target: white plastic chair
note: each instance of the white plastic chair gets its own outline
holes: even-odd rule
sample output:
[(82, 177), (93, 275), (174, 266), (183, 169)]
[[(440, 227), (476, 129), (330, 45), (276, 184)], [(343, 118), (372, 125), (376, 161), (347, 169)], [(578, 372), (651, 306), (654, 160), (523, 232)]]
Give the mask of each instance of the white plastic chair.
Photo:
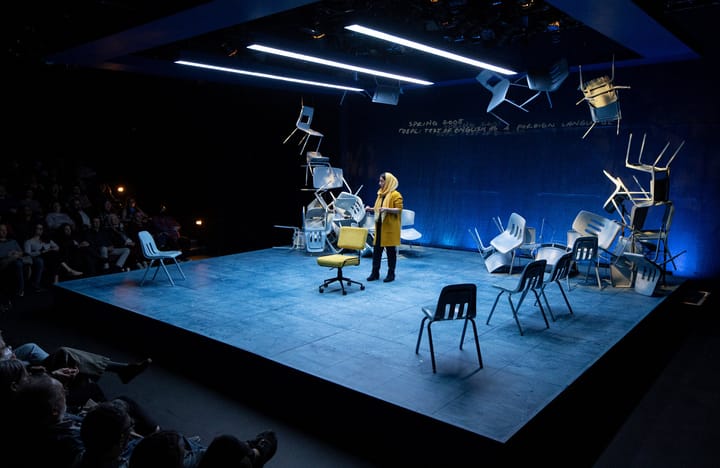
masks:
[(303, 154), (307, 145), (308, 141), (311, 137), (318, 137), (318, 142), (314, 152), (319, 154), (319, 148), (323, 138), (324, 134), (311, 128), (311, 125), (314, 113), (314, 108), (309, 106), (301, 105), (300, 113), (296, 122), (296, 126), (293, 130), (283, 142), (283, 144), (287, 143), (294, 134), (299, 130), (305, 133), (298, 143), (303, 145), (299, 154)]
[(522, 106), (507, 98), (509, 88), (512, 84), (508, 79), (497, 73), (490, 70), (484, 70), (476, 76), (476, 80), (485, 88), (493, 94), (487, 108), (487, 112), (495, 117), (509, 127), (509, 123), (493, 112), (501, 103), (506, 102), (526, 112), (529, 111)]
[(517, 249), (525, 243), (525, 234), (526, 220), (520, 215), (516, 213), (512, 213), (510, 217), (507, 225), (501, 233), (492, 239), (490, 243), (495, 250), (501, 254), (511, 254), (511, 259), (509, 267), (509, 274), (512, 274), (513, 267)]
[(422, 237), (422, 233), (414, 228), (415, 220), (415, 211), (403, 208), (401, 214), (401, 241), (408, 242), (412, 247), (412, 242), (416, 241)]
[(176, 266), (182, 278), (187, 279), (181, 268), (177, 258), (182, 255), (182, 251), (172, 250), (161, 251), (157, 247), (154, 238), (148, 231), (139, 231), (138, 235), (143, 255), (149, 262), (140, 284), (142, 286), (146, 279), (147, 274), (152, 267), (156, 264), (156, 269), (152, 279), (153, 281), (161, 267), (173, 287), (175, 284), (166, 266), (165, 261), (171, 260)]

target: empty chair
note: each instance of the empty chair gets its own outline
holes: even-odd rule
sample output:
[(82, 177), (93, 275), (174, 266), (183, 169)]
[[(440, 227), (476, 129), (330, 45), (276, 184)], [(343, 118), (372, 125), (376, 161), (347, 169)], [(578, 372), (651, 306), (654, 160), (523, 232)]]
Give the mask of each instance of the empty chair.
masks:
[(468, 322), (472, 325), (479, 365), (482, 370), (483, 365), (475, 319), (476, 315), (476, 300), (477, 291), (474, 283), (448, 285), (442, 288), (435, 308), (427, 307), (422, 307), (423, 316), (419, 330), (415, 353), (418, 354), (424, 328), (427, 327), (428, 336), (433, 372), (436, 373), (436, 364), (432, 334), (432, 325), (437, 322), (459, 320), (464, 320), (463, 330), (460, 338), (459, 347), (462, 350)]
[(546, 94), (550, 108), (552, 108), (552, 101), (549, 93), (556, 91), (562, 84), (569, 75), (568, 61), (563, 57), (548, 67), (540, 69), (529, 70), (525, 77), (527, 87), (531, 90), (537, 91), (534, 95), (527, 99), (521, 106), (523, 107), (536, 98), (543, 92)]
[(548, 300), (545, 290), (548, 285), (554, 283), (557, 285), (561, 293), (568, 308), (570, 315), (573, 315), (573, 311), (568, 299), (567, 295), (562, 285), (562, 281), (567, 281), (574, 259), (572, 252), (565, 252), (555, 263), (552, 267), (547, 279), (544, 280), (540, 290), (540, 294), (544, 300), (551, 317), (554, 322), (556, 319)]
[(579, 234), (579, 236), (596, 236), (598, 239), (598, 246), (601, 251), (609, 252), (618, 235), (622, 229), (622, 225), (615, 221), (585, 210), (581, 210), (576, 216), (572, 225), (572, 230)]
[(401, 241), (410, 243), (411, 247), (413, 242), (421, 238), (422, 234), (414, 228), (415, 220), (415, 211), (403, 208), (401, 214)]
[(582, 138), (584, 139), (594, 127), (598, 123), (602, 123), (617, 122), (617, 128), (616, 133), (619, 134), (619, 126), (621, 118), (621, 114), (617, 89), (630, 89), (630, 86), (619, 86), (614, 84), (614, 59), (613, 57), (612, 72), (611, 77), (605, 76), (601, 76), (584, 83), (582, 76), (582, 69), (579, 65), (580, 88), (584, 97), (575, 104), (581, 104), (583, 101), (587, 102), (591, 114), (592, 124), (586, 131)]
[(508, 221), (507, 225), (501, 233), (491, 240), (490, 244), (499, 254), (510, 254), (509, 274), (511, 275), (516, 255), (516, 250), (525, 243), (526, 228), (526, 221), (523, 217), (516, 213), (512, 213)]
[(296, 126), (283, 142), (283, 144), (287, 143), (294, 134), (299, 130), (304, 133), (298, 144), (302, 144), (300, 155), (304, 152), (310, 137), (314, 137), (318, 138), (318, 142), (314, 152), (319, 154), (319, 148), (324, 136), (322, 133), (311, 128), (314, 112), (314, 107), (306, 106), (301, 103), (301, 108), (300, 113), (296, 122)]
[(575, 239), (571, 252), (573, 263), (579, 272), (582, 266), (586, 266), (585, 275), (585, 281), (587, 282), (591, 268), (594, 269), (598, 287), (602, 290), (602, 283), (599, 271), (600, 265), (598, 251), (598, 238), (595, 236), (583, 236)]
[(510, 124), (493, 112), (501, 103), (506, 102), (521, 110), (528, 112), (525, 108), (508, 98), (507, 95), (509, 88), (512, 84), (508, 79), (493, 71), (489, 70), (484, 70), (476, 76), (476, 80), (485, 88), (493, 94), (487, 107), (487, 112), (491, 114), (507, 126)]
[(361, 290), (365, 289), (364, 284), (358, 281), (353, 280), (344, 276), (343, 272), (343, 268), (347, 266), (358, 266), (360, 263), (361, 254), (366, 245), (368, 232), (366, 228), (347, 226), (342, 226), (340, 229), (337, 244), (337, 248), (353, 253), (339, 253), (317, 257), (317, 264), (321, 266), (338, 269), (336, 277), (325, 279), (319, 289), (320, 294), (333, 282), (338, 282), (341, 288), (343, 296), (347, 294), (345, 287), (345, 282), (349, 287), (352, 283), (359, 285)]
[(168, 250), (162, 251), (157, 248), (154, 238), (148, 231), (139, 231), (138, 236), (142, 252), (148, 263), (141, 281), (141, 287), (144, 283), (147, 275), (150, 269), (155, 265), (156, 269), (152, 279), (154, 280), (159, 270), (163, 270), (172, 286), (176, 285), (175, 284), (165, 264), (166, 261), (172, 261), (176, 266), (182, 278), (186, 279), (185, 275), (177, 259), (182, 255), (182, 251), (172, 250)]
[[(501, 296), (506, 295), (515, 321), (522, 336), (524, 333), (518, 317), (518, 312), (526, 297), (531, 290), (535, 298), (535, 303), (539, 308), (547, 328), (549, 328), (549, 324), (540, 299), (540, 291), (542, 290), (546, 265), (546, 260), (542, 259), (532, 261), (526, 265), (517, 283), (514, 287), (508, 287), (504, 285), (496, 284), (492, 286), (499, 290), (486, 322), (488, 326)], [(513, 302), (512, 297), (518, 295), (520, 296), (516, 306)]]

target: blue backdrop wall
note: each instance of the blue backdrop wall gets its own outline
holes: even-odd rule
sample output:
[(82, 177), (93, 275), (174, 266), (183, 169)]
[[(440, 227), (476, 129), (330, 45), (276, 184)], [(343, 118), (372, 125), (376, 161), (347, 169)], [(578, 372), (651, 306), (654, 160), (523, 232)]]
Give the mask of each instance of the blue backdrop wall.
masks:
[[(416, 228), (424, 234), (419, 244), (473, 250), (477, 246), (467, 229), (477, 229), (486, 244), (498, 231), (493, 216), (505, 223), (512, 212), (520, 213), (536, 231), (540, 241), (566, 243), (566, 233), (579, 210), (588, 210), (619, 221), (620, 215), (603, 209), (615, 186), (602, 171), (620, 177), (632, 191), (638, 188), (633, 176), (647, 189), (650, 175), (624, 166), (631, 133), (630, 162), (638, 161), (642, 139), (646, 135), (643, 162), (652, 163), (669, 143), (661, 164), (666, 163), (673, 152), (683, 145), (671, 165), (670, 197), (676, 207), (669, 243), (672, 253), (687, 252), (676, 258), (678, 273), (688, 277), (718, 275), (718, 261), (710, 254), (718, 232), (718, 164), (716, 154), (720, 128), (716, 101), (708, 91), (708, 73), (699, 62), (616, 70), (614, 83), (631, 86), (631, 90), (620, 90), (622, 116), (619, 135), (614, 125), (594, 128), (585, 139), (581, 138), (591, 121), (587, 103), (575, 104), (581, 97), (578, 73), (572, 73), (560, 89), (551, 95), (552, 109), (543, 94), (528, 105), (528, 114), (505, 103), (495, 111), (511, 124), (507, 127), (485, 111), (491, 94), (474, 81), (459, 86), (405, 91), (396, 106), (374, 104), (360, 98), (346, 99), (342, 107), (340, 156), (330, 161), (341, 168), (354, 191), (362, 185), (361, 195), (367, 203), (374, 201), (378, 174), (388, 170), (398, 176), (406, 207), (416, 210)], [(511, 87), (510, 96), (520, 103), (531, 93), (525, 88)], [(584, 80), (610, 73), (610, 69), (584, 73)], [(321, 115), (325, 110), (320, 106), (315, 112)]]

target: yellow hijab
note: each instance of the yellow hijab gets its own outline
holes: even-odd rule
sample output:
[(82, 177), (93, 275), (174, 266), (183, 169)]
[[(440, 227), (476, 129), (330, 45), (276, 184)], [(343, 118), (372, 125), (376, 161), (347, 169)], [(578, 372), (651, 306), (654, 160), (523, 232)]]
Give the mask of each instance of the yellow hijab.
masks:
[[(377, 197), (374, 207), (375, 219), (378, 219), (379, 210), (381, 206), (386, 208), (390, 207), (390, 197), (386, 196), (398, 188), (399, 184), (398, 179), (394, 175), (389, 172), (384, 173), (385, 182), (384, 187), (378, 190)], [(384, 220), (387, 213), (382, 213), (381, 220)]]

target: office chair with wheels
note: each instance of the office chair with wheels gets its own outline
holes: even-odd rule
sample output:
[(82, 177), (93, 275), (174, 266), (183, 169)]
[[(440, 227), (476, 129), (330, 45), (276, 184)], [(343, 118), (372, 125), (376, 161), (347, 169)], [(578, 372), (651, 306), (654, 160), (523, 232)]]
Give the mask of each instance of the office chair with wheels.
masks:
[(415, 353), (418, 354), (424, 328), (427, 328), (433, 373), (436, 373), (436, 364), (431, 327), (433, 323), (455, 320), (465, 320), (459, 346), (462, 350), (468, 322), (472, 325), (480, 370), (483, 365), (475, 319), (476, 315), (476, 301), (477, 289), (474, 283), (448, 285), (442, 288), (435, 308), (422, 307), (423, 316), (420, 326)]
[(338, 269), (335, 277), (326, 279), (319, 288), (319, 292), (323, 293), (326, 288), (333, 282), (338, 282), (341, 288), (342, 294), (346, 295), (345, 283), (349, 286), (356, 284), (360, 286), (360, 291), (365, 289), (364, 284), (358, 281), (353, 280), (344, 276), (343, 272), (343, 268), (347, 266), (359, 266), (362, 252), (365, 248), (367, 240), (368, 232), (366, 228), (347, 226), (341, 226), (339, 232), (337, 247), (343, 250), (351, 251), (354, 253), (340, 253), (321, 256), (317, 258), (317, 264), (321, 266)]

